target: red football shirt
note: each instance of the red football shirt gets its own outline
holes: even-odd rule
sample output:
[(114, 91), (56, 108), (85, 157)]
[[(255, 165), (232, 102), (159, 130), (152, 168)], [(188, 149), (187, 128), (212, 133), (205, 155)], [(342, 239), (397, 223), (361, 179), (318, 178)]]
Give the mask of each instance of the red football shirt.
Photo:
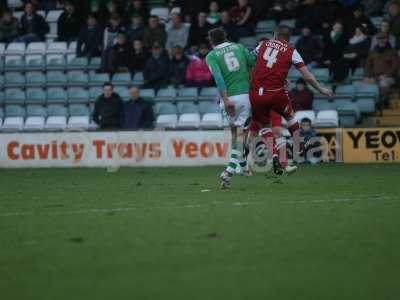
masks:
[(257, 59), (256, 66), (253, 72), (252, 81), (252, 89), (264, 88), (267, 91), (280, 89), (285, 87), (288, 73), (293, 64), (297, 69), (302, 67), (305, 65), (301, 56), (294, 47), (283, 40), (272, 39), (262, 42), (256, 49)]

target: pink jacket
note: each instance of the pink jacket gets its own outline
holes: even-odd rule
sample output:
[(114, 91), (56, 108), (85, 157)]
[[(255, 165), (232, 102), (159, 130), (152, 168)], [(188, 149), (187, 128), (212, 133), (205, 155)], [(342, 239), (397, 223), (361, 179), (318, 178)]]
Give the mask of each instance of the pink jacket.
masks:
[(192, 56), (186, 72), (186, 79), (187, 81), (198, 82), (204, 82), (211, 81), (212, 77), (211, 73), (206, 63), (205, 59), (206, 58), (202, 59), (196, 56)]

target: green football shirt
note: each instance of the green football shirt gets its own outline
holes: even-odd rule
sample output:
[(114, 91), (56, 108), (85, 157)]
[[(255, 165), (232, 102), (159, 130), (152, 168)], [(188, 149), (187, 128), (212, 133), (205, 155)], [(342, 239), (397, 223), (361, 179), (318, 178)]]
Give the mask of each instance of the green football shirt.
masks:
[(254, 55), (246, 48), (243, 45), (234, 43), (224, 42), (213, 49), (206, 57), (206, 61), (215, 79), (217, 74), (220, 74), (224, 80), (228, 96), (233, 96), (243, 94), (248, 94), (250, 89), (250, 70), (254, 67), (256, 59)]

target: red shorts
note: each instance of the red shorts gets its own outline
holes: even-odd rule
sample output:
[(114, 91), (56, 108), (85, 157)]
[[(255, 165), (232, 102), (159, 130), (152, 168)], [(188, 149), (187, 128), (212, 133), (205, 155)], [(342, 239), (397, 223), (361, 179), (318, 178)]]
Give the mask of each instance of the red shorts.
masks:
[(294, 113), (288, 91), (283, 89), (276, 91), (264, 91), (260, 96), (260, 89), (252, 89), (250, 96), (250, 100), (252, 108), (252, 115), (253, 121), (257, 123), (262, 124), (265, 119), (265, 117), (270, 115), (271, 111), (275, 112), (279, 115), (284, 117), (287, 121), (294, 117)]
[(273, 128), (277, 127), (281, 127), (282, 123), (282, 117), (274, 111), (272, 111), (268, 114), (264, 115), (262, 120), (255, 121), (257, 120), (252, 119), (250, 126), (250, 131), (253, 132), (258, 132), (263, 128), (268, 127)]

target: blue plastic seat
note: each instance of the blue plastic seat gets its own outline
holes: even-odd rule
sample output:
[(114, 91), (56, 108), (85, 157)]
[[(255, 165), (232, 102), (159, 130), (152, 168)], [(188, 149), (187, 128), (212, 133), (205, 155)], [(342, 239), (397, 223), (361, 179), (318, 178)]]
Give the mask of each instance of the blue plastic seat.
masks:
[(5, 104), (8, 105), (12, 104), (19, 105), (24, 105), (26, 97), (25, 94), (25, 92), (21, 89), (11, 88), (13, 89), (6, 89), (5, 92)]
[(45, 70), (46, 63), (42, 55), (31, 55), (25, 57), (25, 70), (28, 71), (41, 71)]
[(92, 102), (92, 103), (96, 101), (99, 96), (103, 93), (103, 91), (102, 87), (91, 87), (89, 90), (89, 94), (90, 102)]
[(181, 102), (177, 104), (178, 113), (180, 114), (195, 113), (199, 113), (199, 108), (195, 103), (191, 102)]
[(116, 86), (125, 86), (125, 87), (130, 85), (131, 83), (131, 74), (129, 73), (115, 73), (112, 79), (112, 83)]
[(190, 88), (182, 88), (178, 90), (178, 94), (176, 98), (176, 101), (192, 101), (196, 102), (198, 97), (198, 89), (196, 88), (192, 88), (188, 87)]
[(210, 113), (220, 113), (221, 111), (219, 107), (215, 102), (211, 101), (203, 101), (199, 103), (199, 110), (201, 114)]
[(156, 96), (155, 100), (156, 102), (163, 101), (171, 102), (175, 101), (175, 100), (177, 93), (176, 89), (172, 87), (168, 87), (170, 88), (164, 88), (159, 90)]
[(46, 56), (46, 68), (47, 70), (51, 70), (64, 71), (66, 68), (66, 61), (64, 56), (62, 55), (50, 55)]
[(215, 87), (207, 87), (201, 89), (200, 94), (198, 98), (199, 101), (212, 101), (219, 97), (219, 93), (217, 88)]
[(314, 100), (313, 103), (313, 110), (317, 111), (330, 110), (335, 110), (336, 108), (336, 106), (334, 102), (325, 99), (321, 99), (319, 100)]
[(45, 105), (46, 103), (46, 98), (47, 98), (45, 90), (41, 88), (28, 88), (26, 91), (26, 99), (25, 103), (28, 104), (41, 105)]
[(42, 72), (34, 71), (30, 71), (32, 72), (27, 72), (25, 78), (26, 76), (26, 83), (25, 85), (27, 88), (32, 87), (44, 87), (47, 85), (46, 82), (46, 77)]
[(155, 93), (154, 89), (140, 89), (140, 96), (149, 100), (154, 100), (155, 94)]
[(154, 109), (155, 114), (159, 115), (166, 114), (177, 114), (177, 109), (176, 105), (170, 102), (161, 102), (155, 104)]
[(88, 59), (85, 57), (75, 57), (68, 61), (67, 66), (67, 70), (76, 70), (83, 71), (87, 70), (88, 66)]
[(6, 56), (5, 60), (4, 69), (6, 71), (23, 71), (25, 67), (25, 63), (23, 58), (20, 56)]
[(67, 92), (68, 98), (68, 103), (71, 104), (88, 104), (89, 102), (89, 91), (83, 88), (79, 87), (70, 87), (72, 88), (68, 88)]
[(91, 72), (89, 75), (89, 86), (91, 87), (95, 87), (97, 86), (102, 87), (105, 82), (109, 82), (110, 80), (110, 75), (107, 73), (99, 73)]
[(68, 99), (66, 91), (62, 88), (58, 87), (54, 87), (52, 88), (48, 88), (47, 91), (47, 104), (61, 104), (65, 105), (67, 103), (67, 99)]
[(133, 78), (132, 83), (134, 85), (140, 86), (144, 84), (144, 79), (143, 74), (142, 72), (138, 72), (136, 73), (135, 74)]
[(87, 87), (88, 85), (88, 80), (89, 82), (88, 76), (85, 72), (81, 71), (69, 71), (67, 74), (67, 85), (70, 87)]
[(46, 85), (50, 87), (65, 87), (67, 84), (67, 76), (61, 71), (48, 71), (46, 75)]
[(21, 74), (23, 73), (17, 72), (8, 72), (10, 73), (6, 73), (4, 77), (5, 81), (4, 85), (5, 85), (6, 88), (24, 88), (25, 86), (26, 80), (24, 75)]

